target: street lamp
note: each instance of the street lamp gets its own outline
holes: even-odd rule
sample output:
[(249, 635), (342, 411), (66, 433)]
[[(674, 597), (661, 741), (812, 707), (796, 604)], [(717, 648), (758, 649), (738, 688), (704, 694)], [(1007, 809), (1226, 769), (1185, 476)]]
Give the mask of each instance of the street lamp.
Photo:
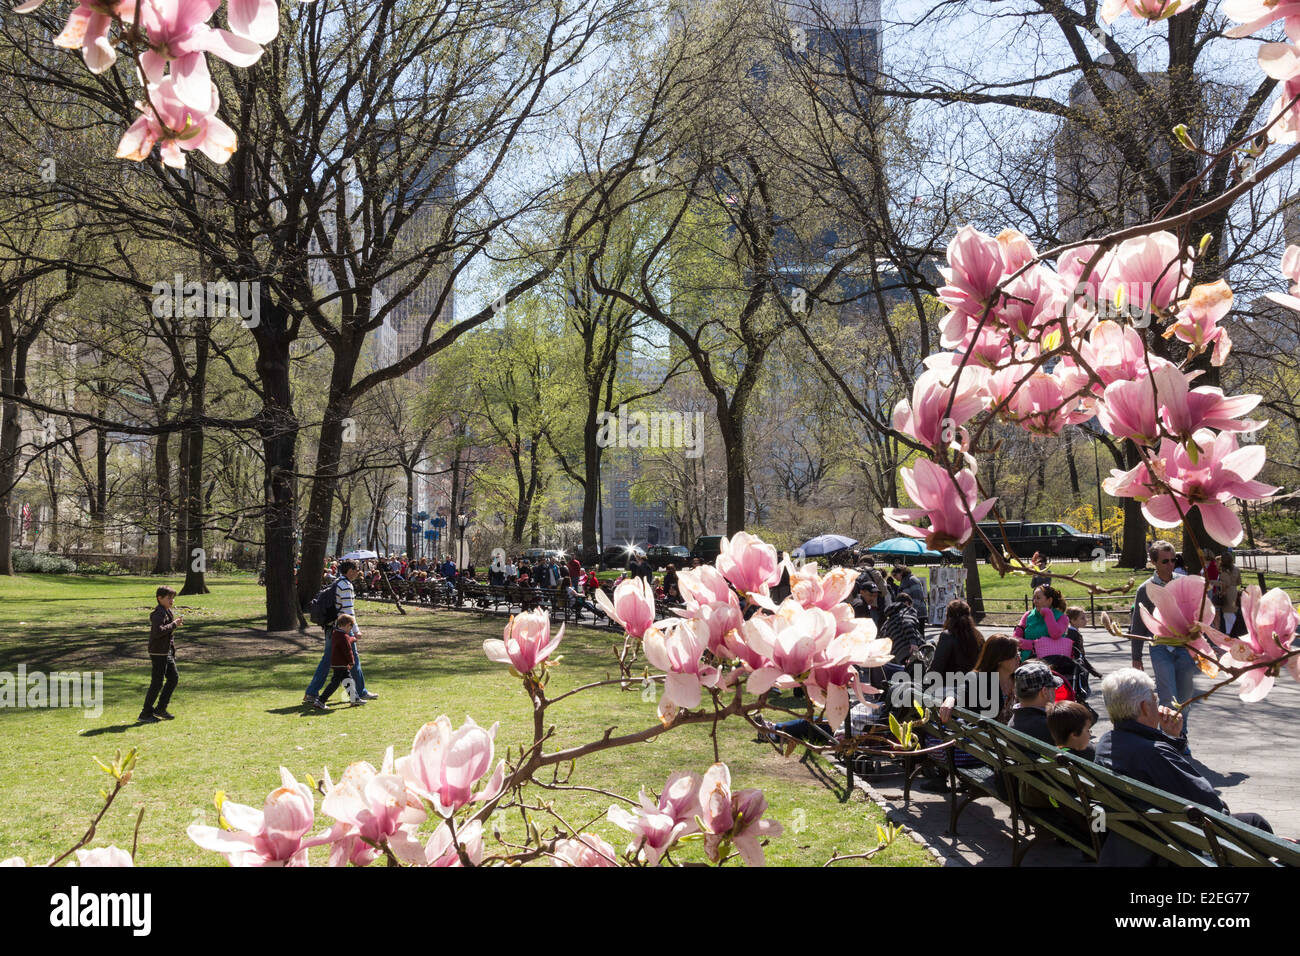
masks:
[(458, 562), (458, 569), (462, 571), (467, 563), (466, 556), (464, 552), (464, 533), (469, 519), (466, 514), (462, 513), (457, 515), (457, 521), (459, 529)]

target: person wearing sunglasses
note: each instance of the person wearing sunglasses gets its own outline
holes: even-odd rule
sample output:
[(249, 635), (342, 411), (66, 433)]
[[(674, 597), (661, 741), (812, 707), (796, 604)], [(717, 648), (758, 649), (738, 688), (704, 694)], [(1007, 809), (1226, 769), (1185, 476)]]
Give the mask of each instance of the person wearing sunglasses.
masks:
[[(1195, 695), (1193, 677), (1199, 671), (1192, 654), (1186, 647), (1150, 644), (1151, 665), (1160, 705), (1167, 708), (1176, 700), (1183, 703)], [(1155, 569), (1151, 577), (1139, 587), (1132, 610), (1129, 633), (1148, 638), (1152, 636), (1140, 612), (1142, 606), (1154, 615), (1154, 604), (1148, 593), (1151, 588), (1163, 587), (1173, 579), (1176, 555), (1172, 543), (1158, 539), (1150, 546), (1149, 557)], [(1151, 641), (1134, 639), (1131, 643), (1131, 660), (1133, 668), (1144, 671), (1144, 649)], [(1182, 711), (1184, 733), (1182, 743), (1185, 748), (1187, 723), (1190, 707)]]

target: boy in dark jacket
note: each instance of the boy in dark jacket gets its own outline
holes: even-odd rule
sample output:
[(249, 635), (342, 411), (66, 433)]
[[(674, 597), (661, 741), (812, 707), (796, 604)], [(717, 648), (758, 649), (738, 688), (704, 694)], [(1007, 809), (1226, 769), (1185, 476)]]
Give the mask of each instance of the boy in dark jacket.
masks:
[(364, 705), (366, 701), (361, 695), (354, 681), (350, 676), (351, 670), (358, 660), (355, 648), (356, 638), (353, 632), (355, 620), (350, 614), (340, 614), (336, 620), (331, 638), (331, 678), (319, 697), (311, 704), (317, 709), (326, 710), (328, 698), (342, 684), (349, 695), (352, 706)]
[(178, 681), (178, 673), (175, 662), (174, 629), (183, 623), (183, 616), (175, 616), (171, 609), (177, 592), (169, 586), (159, 586), (156, 590), (157, 605), (150, 615), (150, 633), (148, 649), (152, 665), (151, 680), (143, 707), (138, 719), (141, 723), (156, 723), (160, 721), (173, 719), (167, 708)]

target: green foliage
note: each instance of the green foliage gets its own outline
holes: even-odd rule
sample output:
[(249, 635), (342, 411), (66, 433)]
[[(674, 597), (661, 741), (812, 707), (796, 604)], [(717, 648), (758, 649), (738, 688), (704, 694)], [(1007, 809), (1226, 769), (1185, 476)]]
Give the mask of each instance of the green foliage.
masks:
[(76, 562), (70, 559), (47, 552), (34, 552), (23, 549), (16, 549), (13, 554), (13, 564), (15, 572), (28, 573), (60, 574), (75, 573), (78, 569)]
[(94, 564), (79, 564), (76, 569), (79, 573), (97, 575), (125, 575), (131, 573), (128, 569), (115, 562), (105, 561)]

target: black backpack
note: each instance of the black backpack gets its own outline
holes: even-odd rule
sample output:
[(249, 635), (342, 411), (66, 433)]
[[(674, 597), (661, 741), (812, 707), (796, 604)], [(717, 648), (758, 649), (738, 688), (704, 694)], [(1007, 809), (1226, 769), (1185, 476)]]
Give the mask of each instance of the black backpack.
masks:
[(336, 583), (333, 583), (323, 589), (312, 599), (307, 608), (309, 618), (312, 623), (322, 626), (330, 625), (338, 616), (336, 589)]

